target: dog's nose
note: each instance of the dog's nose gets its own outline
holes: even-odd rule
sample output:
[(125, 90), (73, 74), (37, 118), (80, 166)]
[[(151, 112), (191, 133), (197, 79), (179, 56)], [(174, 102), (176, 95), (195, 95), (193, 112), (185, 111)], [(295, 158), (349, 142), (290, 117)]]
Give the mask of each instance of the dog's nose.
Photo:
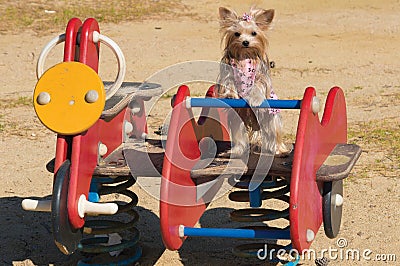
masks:
[(248, 47), (249, 45), (249, 41), (246, 40), (242, 42), (242, 44), (244, 47)]

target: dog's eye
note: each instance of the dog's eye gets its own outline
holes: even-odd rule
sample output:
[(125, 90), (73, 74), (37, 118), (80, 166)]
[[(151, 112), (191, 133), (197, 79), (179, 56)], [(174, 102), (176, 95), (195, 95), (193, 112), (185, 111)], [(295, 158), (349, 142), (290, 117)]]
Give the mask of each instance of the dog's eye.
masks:
[(250, 34), (252, 34), (252, 36), (256, 36), (258, 34), (254, 31)]
[(234, 34), (237, 38), (238, 37), (241, 35), (239, 32), (235, 32)]

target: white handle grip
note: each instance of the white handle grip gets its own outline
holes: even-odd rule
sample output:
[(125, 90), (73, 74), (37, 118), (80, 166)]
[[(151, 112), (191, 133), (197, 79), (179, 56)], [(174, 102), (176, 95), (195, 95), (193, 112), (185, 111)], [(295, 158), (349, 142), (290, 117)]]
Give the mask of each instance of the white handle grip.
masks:
[(23, 209), (27, 211), (50, 212), (51, 212), (51, 200), (38, 200), (28, 199), (24, 199), (21, 204)]
[(85, 214), (90, 215), (110, 215), (115, 214), (118, 210), (118, 205), (115, 203), (95, 203), (91, 202), (86, 199), (85, 195), (81, 195), (78, 202), (78, 213), (81, 218), (84, 218)]

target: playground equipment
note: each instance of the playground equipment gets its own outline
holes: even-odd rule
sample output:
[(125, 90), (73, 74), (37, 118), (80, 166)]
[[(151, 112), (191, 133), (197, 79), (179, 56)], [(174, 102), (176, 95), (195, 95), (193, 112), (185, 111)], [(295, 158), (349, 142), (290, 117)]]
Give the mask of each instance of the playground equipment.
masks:
[[(323, 221), (325, 233), (330, 239), (336, 237), (339, 231), (341, 221), (343, 198), (343, 179), (346, 178), (361, 153), (361, 149), (357, 145), (347, 144), (347, 121), (345, 100), (342, 90), (337, 87), (332, 88), (327, 97), (323, 118), (319, 121), (320, 104), (314, 88), (307, 88), (302, 100), (266, 100), (259, 108), (301, 109), (294, 148), (289, 156), (272, 158), (272, 165), (266, 171), (262, 181), (255, 185), (251, 178), (262, 165), (257, 165), (257, 160), (261, 160), (262, 155), (250, 154), (246, 163), (240, 159), (228, 158), (219, 155), (230, 149), (230, 143), (226, 108), (250, 108), (244, 100), (207, 98), (190, 98), (189, 87), (181, 86), (174, 98), (173, 108), (166, 145), (162, 171), (160, 214), (162, 237), (167, 248), (173, 250), (179, 249), (187, 237), (217, 237), (274, 240), (290, 240), (290, 244), (285, 246), (271, 245), (277, 250), (281, 248), (287, 250), (295, 249), (300, 253), (309, 248)], [(231, 220), (248, 223), (272, 221), (282, 218), (288, 221), (285, 227), (274, 227), (263, 224), (244, 226), (238, 229), (226, 228), (202, 228), (194, 227), (206, 209), (209, 202), (219, 190), (222, 180), (228, 177), (233, 186), (242, 190), (230, 192), (230, 200), (250, 203), (251, 208), (236, 210), (231, 213)], [(233, 251), (240, 256), (258, 256), (265, 243), (240, 245)], [(271, 199), (276, 199), (287, 203), (287, 208), (280, 210), (262, 208), (262, 202)], [(206, 139), (209, 147), (210, 137), (214, 140), (217, 152), (209, 152), (201, 147)], [(197, 122), (191, 110), (195, 107), (203, 107), (201, 118)], [(207, 200), (200, 188), (207, 184)], [(213, 95), (213, 86), (208, 91), (209, 96)], [(213, 108), (217, 108), (212, 116), (208, 115)]]
[[(147, 131), (144, 101), (161, 93), (161, 87), (156, 84), (145, 84), (129, 82), (123, 82), (126, 70), (125, 58), (119, 46), (113, 41), (100, 33), (98, 23), (93, 19), (88, 19), (83, 23), (75, 17), (69, 21), (65, 33), (56, 37), (43, 49), (37, 64), (37, 76), (39, 80), (36, 86), (33, 97), (34, 107), (38, 117), (46, 127), (57, 133), (56, 153), (55, 159), (48, 163), (47, 169), (54, 173), (53, 191), (51, 200), (40, 200), (26, 199), (21, 203), (25, 210), (51, 212), (51, 217), (54, 240), (58, 248), (65, 254), (71, 254), (78, 249), (84, 253), (91, 254), (125, 251), (126, 255), (117, 258), (119, 265), (131, 264), (141, 257), (141, 248), (137, 245), (139, 233), (135, 226), (139, 214), (132, 208), (138, 203), (137, 195), (127, 189), (135, 183), (133, 176), (119, 176), (118, 172), (112, 171), (115, 166), (119, 166), (125, 162), (115, 158), (117, 153), (122, 156), (123, 140), (130, 137), (142, 138)], [(115, 82), (103, 82), (98, 75), (100, 42), (111, 48), (117, 58), (118, 72)], [(45, 59), (53, 47), (64, 41), (64, 56), (63, 61), (44, 72)], [(128, 222), (121, 222), (114, 219), (100, 220), (89, 220), (87, 216), (111, 215), (115, 214), (128, 216)], [(100, 202), (100, 196), (108, 194), (121, 194), (119, 202)], [(111, 171), (104, 176), (99, 169), (108, 167)], [(90, 260), (81, 260), (78, 265), (90, 264)], [(83, 234), (98, 235), (95, 237), (83, 238)], [(127, 112), (128, 108), (136, 112)]]
[[(284, 158), (253, 152), (245, 160), (228, 156), (231, 143), (228, 118), (226, 108), (250, 108), (244, 100), (214, 98), (213, 85), (208, 91), (205, 98), (191, 98), (189, 88), (182, 84), (171, 102), (173, 107), (166, 142), (147, 138), (146, 112), (144, 102), (163, 92), (158, 84), (123, 82), (125, 73), (125, 60), (122, 52), (116, 43), (100, 33), (98, 23), (93, 19), (88, 19), (83, 23), (76, 18), (69, 21), (65, 33), (53, 39), (44, 49), (39, 58), (37, 68), (38, 81), (33, 96), (35, 110), (42, 123), (57, 134), (56, 152), (55, 159), (47, 164), (47, 168), (55, 174), (51, 201), (26, 199), (21, 203), (25, 210), (50, 212), (55, 243), (63, 253), (70, 254), (78, 250), (84, 253), (109, 253), (123, 250), (122, 255), (110, 262), (125, 265), (131, 264), (140, 258), (142, 249), (138, 246), (139, 232), (134, 225), (139, 215), (132, 209), (138, 202), (137, 195), (127, 189), (136, 183), (136, 177), (151, 176), (161, 176), (160, 205), (161, 234), (166, 248), (173, 250), (179, 249), (187, 237), (220, 237), (244, 239), (279, 240), (291, 241), (288, 245), (268, 245), (276, 249), (296, 250), (300, 253), (309, 248), (323, 222), (326, 235), (330, 238), (336, 237), (340, 229), (343, 201), (343, 179), (347, 177), (362, 151), (357, 145), (347, 144), (347, 125), (346, 106), (343, 91), (337, 87), (332, 88), (327, 97), (323, 117), (319, 119), (320, 104), (314, 88), (307, 88), (302, 100), (267, 100), (259, 108), (301, 109), (293, 151)], [(231, 213), (231, 220), (243, 223), (241, 228), (199, 228), (195, 226), (211, 201), (221, 189), (226, 179), (232, 187), (239, 189), (230, 193), (229, 200), (241, 202), (249, 202), (250, 208), (236, 210)], [(98, 75), (100, 42), (110, 47), (116, 56), (118, 63), (118, 73), (115, 83), (103, 82)], [(64, 41), (64, 61), (44, 72), (44, 62), (51, 48)], [(233, 250), (236, 255), (248, 257), (257, 256), (264, 247), (264, 243), (239, 245)], [(93, 220), (89, 216), (109, 215), (124, 214), (130, 217), (128, 222), (121, 222), (117, 219)], [(104, 194), (121, 194), (128, 202), (101, 202)], [(271, 198), (287, 204), (284, 210), (265, 208)], [(279, 219), (287, 220), (284, 227), (270, 226), (267, 222)], [(196, 121), (192, 108), (202, 108), (200, 117)], [(103, 237), (84, 238), (84, 234), (103, 235)], [(80, 265), (90, 264), (90, 260), (81, 260)]]

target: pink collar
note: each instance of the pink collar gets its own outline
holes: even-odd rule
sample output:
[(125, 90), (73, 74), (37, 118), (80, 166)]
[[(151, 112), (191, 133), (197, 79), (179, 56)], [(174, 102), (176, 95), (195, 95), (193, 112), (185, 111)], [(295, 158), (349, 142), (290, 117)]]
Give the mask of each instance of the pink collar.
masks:
[[(239, 60), (230, 59), (230, 63), (233, 69), (234, 75), (234, 81), (239, 97), (243, 98), (247, 97), (252, 89), (255, 83), (255, 77), (257, 69), (257, 65), (255, 60), (249, 59)], [(271, 89), (270, 95), (269, 99), (273, 99), (274, 100), (278, 99), (276, 93)], [(275, 109), (269, 108), (269, 114), (276, 114), (280, 112), (280, 109)]]

